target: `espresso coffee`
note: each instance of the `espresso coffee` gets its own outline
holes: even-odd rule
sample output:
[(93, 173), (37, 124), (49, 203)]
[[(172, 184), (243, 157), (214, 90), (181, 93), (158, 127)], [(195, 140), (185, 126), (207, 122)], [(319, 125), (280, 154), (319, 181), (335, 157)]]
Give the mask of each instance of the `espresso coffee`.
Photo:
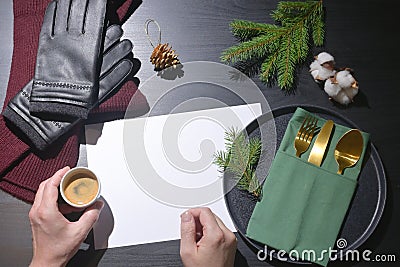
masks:
[(79, 174), (73, 176), (65, 183), (63, 188), (65, 197), (72, 203), (79, 205), (83, 205), (88, 203), (98, 196), (97, 195), (99, 189), (99, 185), (97, 179), (92, 177), (83, 176)]

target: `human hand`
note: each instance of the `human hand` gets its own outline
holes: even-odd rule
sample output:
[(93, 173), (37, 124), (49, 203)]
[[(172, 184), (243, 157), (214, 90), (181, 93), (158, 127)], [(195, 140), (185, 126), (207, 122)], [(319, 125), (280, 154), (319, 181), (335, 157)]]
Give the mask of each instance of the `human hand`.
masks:
[(50, 178), (41, 183), (35, 197), (33, 205), (29, 213), (33, 238), (33, 258), (30, 266), (65, 266), (68, 262), (78, 250), (81, 244), (86, 238), (90, 230), (98, 218), (104, 203), (99, 201), (86, 209), (78, 221), (72, 223), (62, 215), (78, 210), (67, 205), (59, 206), (57, 202), (58, 196), (58, 187), (64, 174), (69, 170), (69, 167), (65, 167), (58, 171)]
[(182, 261), (185, 267), (201, 267), (205, 266), (212, 267), (229, 267), (234, 265), (235, 256), (237, 244), (237, 240), (235, 236), (209, 208), (195, 208), (187, 211), (181, 215), (181, 232), (180, 253)]

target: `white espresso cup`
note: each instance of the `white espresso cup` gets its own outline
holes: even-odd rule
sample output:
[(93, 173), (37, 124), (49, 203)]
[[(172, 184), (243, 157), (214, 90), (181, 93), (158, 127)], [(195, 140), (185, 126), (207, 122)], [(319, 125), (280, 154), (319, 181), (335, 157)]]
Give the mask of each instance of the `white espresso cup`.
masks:
[(63, 177), (60, 184), (60, 191), (61, 195), (65, 202), (74, 207), (79, 208), (83, 208), (87, 207), (91, 205), (99, 198), (101, 186), (100, 181), (94, 172), (85, 167), (76, 167), (69, 170)]

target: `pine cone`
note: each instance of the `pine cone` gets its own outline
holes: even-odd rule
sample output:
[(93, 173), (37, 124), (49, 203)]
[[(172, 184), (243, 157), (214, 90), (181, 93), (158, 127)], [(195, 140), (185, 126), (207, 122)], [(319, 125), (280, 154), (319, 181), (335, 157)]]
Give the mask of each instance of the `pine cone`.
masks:
[(175, 50), (171, 50), (171, 48), (168, 43), (164, 44), (160, 44), (156, 46), (150, 58), (150, 62), (155, 66), (154, 70), (156, 71), (160, 71), (171, 66), (172, 66), (176, 65), (181, 63), (180, 62), (176, 53), (175, 55)]

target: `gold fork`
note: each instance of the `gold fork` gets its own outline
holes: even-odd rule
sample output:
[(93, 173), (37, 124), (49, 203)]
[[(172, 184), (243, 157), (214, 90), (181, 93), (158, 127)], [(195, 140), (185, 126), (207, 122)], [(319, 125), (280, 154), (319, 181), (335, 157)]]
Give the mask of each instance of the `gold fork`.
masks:
[(310, 145), (312, 139), (315, 133), (318, 120), (317, 118), (309, 116), (307, 116), (304, 120), (295, 138), (294, 147), (295, 145), (296, 152), (296, 156), (298, 157), (308, 149)]

